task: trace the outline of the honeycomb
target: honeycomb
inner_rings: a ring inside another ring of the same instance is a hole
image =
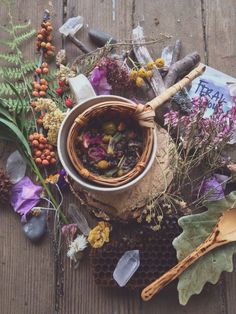
[[[122,225],[114,225],[111,235],[110,242],[99,249],[92,249],[90,255],[90,260],[96,284],[106,287],[116,287],[118,286],[113,277],[113,273],[118,261],[125,251],[138,249],[140,253],[140,266],[136,272],[127,284],[126,287],[132,289],[138,289],[143,288],[163,274],[177,263],[176,252],[172,245],[172,240],[182,232],[177,222],[178,218],[177,216],[168,217],[163,220],[160,232],[155,232],[148,229],[142,228],[136,224]]]

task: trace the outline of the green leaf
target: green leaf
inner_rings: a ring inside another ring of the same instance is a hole
[[[15,124],[8,120],[0,117],[0,125],[2,125],[7,128],[16,135],[16,142],[17,142],[23,145],[24,148],[28,155],[31,156],[31,152],[30,147],[26,139],[20,130]]]
[[[8,110],[5,109],[5,104],[4,106],[3,100],[0,99],[0,115],[4,116],[4,117],[13,122],[14,122],[14,120],[12,116],[11,115]]]
[[[232,272],[233,270],[233,262],[232,258],[234,253],[236,253],[236,243],[228,244],[214,250],[202,257],[180,275],[178,284],[179,300],[180,304],[186,305],[189,299],[192,295],[200,293],[207,282],[214,284],[219,280],[220,276],[223,271]],[[177,256],[178,260],[181,260],[194,251],[196,247],[202,243],[206,239],[213,229],[219,218],[226,209],[233,208],[236,206],[236,192],[232,192],[222,200],[210,202],[206,202],[205,206],[209,209],[203,213],[181,217],[178,222],[183,231],[173,242],[173,245],[177,252]]]
[[[18,54],[4,54],[0,53],[0,59],[1,59],[8,62],[9,63],[11,63],[17,65],[20,63],[20,58]]]

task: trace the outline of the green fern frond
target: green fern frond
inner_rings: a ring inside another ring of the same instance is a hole
[[[23,108],[23,107],[27,109],[28,112],[29,110],[29,101],[28,101],[24,99],[21,100],[17,98],[15,99],[9,98],[7,99],[2,99],[4,104],[6,105],[7,103],[7,108],[10,112],[14,112],[18,114],[20,113]]]
[[[4,60],[2,61],[8,61],[6,62],[11,63],[17,65],[20,63],[20,58],[18,54],[6,54],[0,53],[0,59]]]
[[[12,49],[13,48],[11,48],[14,42],[5,40],[0,40],[0,44],[8,47]]]
[[[11,88],[7,83],[3,82],[1,82],[0,85],[0,96],[11,96],[15,95],[14,91]],[[26,91],[26,87],[24,83],[22,82],[14,82],[14,86],[18,93],[24,95]]]
[[[31,27],[31,23],[30,19],[27,23],[23,24],[18,24],[13,26],[13,30],[16,31],[23,30],[29,27],[30,25]]]
[[[0,29],[2,29],[2,30],[11,34],[12,34],[12,29],[5,26],[0,25]]]
[[[12,40],[14,41],[10,43],[9,46],[12,50],[21,45],[26,41],[27,41],[31,38],[36,34],[36,31],[33,29],[28,32],[26,32],[18,36],[18,34],[14,40]]]
[[[35,69],[35,64],[32,60],[32,62],[26,62],[22,64],[21,68],[17,67],[4,67],[0,68],[0,78],[5,79],[9,81],[13,80],[14,81],[21,79],[22,79],[22,74],[25,75],[26,75],[31,72]]]

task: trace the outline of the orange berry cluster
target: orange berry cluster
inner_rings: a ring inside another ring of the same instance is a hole
[[[36,164],[45,166],[54,165],[55,165],[57,161],[55,157],[56,157],[53,146],[49,144],[46,137],[39,133],[34,133],[29,136],[29,140],[31,143],[33,155],[34,161],[35,159]]]
[[[37,76],[35,76],[36,80],[33,81],[32,86],[33,84],[33,89],[32,96],[37,97],[42,97],[46,96],[46,92],[48,88],[48,83],[45,78],[40,79],[39,75],[41,74],[36,72],[36,71],[40,70],[42,72],[45,68],[48,71],[47,63],[44,62],[41,67],[36,69],[35,72],[37,73]]]
[[[53,56],[54,54],[55,46],[53,46],[51,42],[52,42],[53,37],[51,33],[52,33],[53,29],[51,22],[49,20],[44,22],[41,24],[41,28],[38,32],[37,37],[36,47],[39,52],[42,48],[44,55],[44,57]]]

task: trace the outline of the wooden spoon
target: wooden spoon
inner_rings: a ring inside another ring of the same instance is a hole
[[[153,295],[157,293],[168,284],[175,279],[185,270],[197,260],[208,252],[215,248],[231,242],[236,241],[236,208],[226,210],[219,220],[217,224],[214,228],[212,232],[205,241],[201,244],[189,255],[182,260],[175,266],[168,271],[159,278],[145,288],[143,290],[141,294],[142,300],[146,301],[150,300],[153,296]]]

